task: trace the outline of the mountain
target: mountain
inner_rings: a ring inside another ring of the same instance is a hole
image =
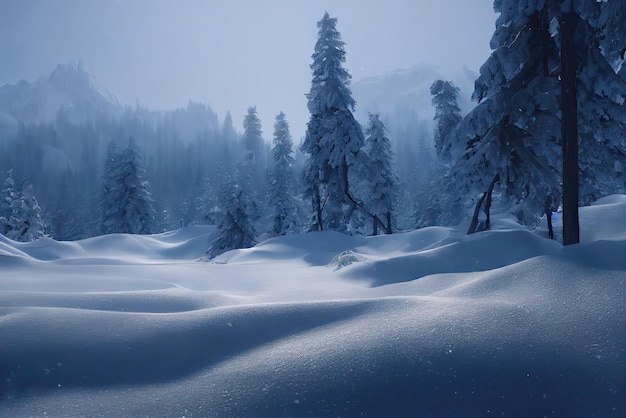
[[[435,66],[426,64],[421,64],[407,69],[399,69],[384,75],[366,78],[356,82],[352,86],[353,96],[357,102],[356,115],[360,121],[366,121],[368,113],[379,113],[387,116],[417,114],[420,119],[432,120],[434,116],[434,109],[431,103],[430,87],[435,80],[439,79],[452,81],[461,89],[460,96],[460,106],[463,112],[468,112],[474,105],[470,99],[474,86],[474,82],[478,75],[466,67],[457,72],[446,72]]]
[[[7,84],[0,87],[0,129],[6,132],[6,129],[14,129],[20,123],[53,122],[60,111],[69,119],[75,122],[89,120],[98,115],[108,115],[121,113],[122,107],[114,96],[105,88],[97,84],[93,75],[87,72],[80,61],[76,63],[60,64],[48,75],[43,76],[32,82],[23,80],[15,84]]]

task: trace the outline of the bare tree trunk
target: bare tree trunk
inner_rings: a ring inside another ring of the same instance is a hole
[[[579,228],[578,205],[579,196],[578,161],[577,97],[577,86],[576,73],[577,69],[576,48],[574,41],[574,35],[578,19],[573,7],[573,0],[564,0],[561,4],[562,15],[560,32],[561,36],[561,92],[562,98],[561,107],[562,113],[561,120],[563,172],[563,245],[567,245],[579,243]]]
[[[357,201],[351,194],[349,189],[348,170],[347,161],[346,163],[345,158],[342,165],[342,187],[346,196],[351,203],[354,207],[358,208],[364,212],[368,216],[372,217],[375,226],[380,225],[387,234],[391,234],[391,227],[390,222],[388,227],[384,224],[378,216],[368,211],[361,202]]]
[[[554,239],[554,234],[552,220],[553,209],[554,207],[553,196],[551,195],[547,195],[545,200],[544,207],[547,222],[548,230],[548,234],[550,239]]]
[[[554,238],[554,234],[552,222],[552,213],[553,213],[551,208],[546,207],[546,210],[545,210],[548,228],[548,234],[550,239],[553,240]]]
[[[317,219],[318,231],[322,231],[323,229],[322,216],[322,208],[321,197],[319,192],[319,188],[318,187],[316,194],[315,205],[316,203],[316,215]]]
[[[486,197],[487,193],[485,192],[478,201],[475,207],[472,219],[469,227],[467,233],[468,235],[477,232],[478,223],[478,219],[480,211],[480,209]]]
[[[378,235],[378,224],[375,217],[372,217],[373,223],[373,234],[374,236]]]
[[[485,204],[486,221],[485,225],[485,229],[488,230],[490,229],[490,209],[492,201],[492,193],[496,183],[500,180],[500,178],[499,174],[496,174],[493,179],[489,186],[487,193],[487,196]]]
[[[478,232],[478,227],[479,223],[478,219],[481,207],[485,201],[485,212],[487,217],[485,225],[485,229],[489,229],[490,225],[490,209],[491,205],[492,193],[496,183],[500,180],[499,174],[496,174],[492,180],[489,186],[487,191],[483,194],[476,204],[470,226],[467,233],[468,235],[473,233]]]

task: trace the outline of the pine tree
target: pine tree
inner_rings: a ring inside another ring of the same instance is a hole
[[[473,97],[480,104],[463,119],[459,127],[459,138],[466,143],[467,150],[452,169],[453,183],[458,189],[458,196],[487,191],[494,179],[499,179],[505,198],[521,203],[522,212],[517,214],[524,221],[530,221],[536,213],[542,213],[547,196],[553,196],[553,200],[558,201],[560,193],[560,132],[558,114],[559,83],[556,77],[559,64],[559,51],[550,34],[550,10],[535,10],[531,7],[512,0],[494,2],[494,10],[501,13],[491,43],[493,51],[490,57],[482,67]]]
[[[17,198],[15,190],[15,184],[12,175],[13,170],[7,170],[7,177],[4,182],[2,189],[0,192],[0,234],[5,235],[11,230],[10,223],[12,215],[12,209],[13,201]]]
[[[576,75],[576,90],[578,138],[579,150],[578,156],[579,204],[588,205],[602,196],[623,191],[624,181],[621,171],[614,169],[619,166],[626,167],[626,113],[624,109],[626,101],[626,84],[613,67],[621,58],[623,62],[626,42],[626,25],[623,20],[626,16],[626,3],[614,0],[592,4],[574,1],[572,10],[578,22],[573,37],[573,43],[576,53],[574,65],[578,68]],[[610,56],[612,49],[621,44],[621,56]],[[613,26],[615,17],[619,18],[617,26]]]
[[[474,96],[480,104],[463,119],[458,131],[468,150],[452,169],[452,176],[461,194],[490,191],[495,180],[500,182],[504,196],[517,204],[521,210],[518,214],[523,222],[530,222],[545,211],[548,215],[561,199],[561,182],[567,184],[571,179],[562,177],[561,124],[561,50],[559,28],[562,2],[554,0],[546,2],[501,0],[494,2],[494,10],[500,13],[491,45],[493,52],[481,69]],[[585,179],[580,190],[580,201],[585,203],[618,189],[614,167],[621,164],[626,153],[622,139],[625,125],[622,104],[626,95],[626,86],[610,65],[601,48],[610,25],[603,25],[601,17],[608,8],[619,9],[623,15],[624,2],[603,2],[575,2],[575,12],[580,19],[575,35],[577,74],[578,118],[580,151],[578,163],[580,178]],[[612,33],[624,33],[623,28]]]
[[[313,74],[310,92],[307,95],[310,116],[304,141],[301,148],[304,154],[308,154],[302,176],[305,186],[305,195],[310,200],[313,213],[312,229],[317,230],[327,229],[344,231],[348,229],[349,218],[358,203],[351,192],[351,183],[356,181],[353,168],[360,163],[364,141],[362,130],[352,113],[355,103],[349,88],[350,74],[342,67],[345,60],[344,44],[336,27],[337,19],[331,17],[326,13],[318,25],[318,39],[316,43],[311,67]]]
[[[244,131],[242,138],[244,149],[243,182],[258,195],[263,195],[265,188],[264,179],[265,181],[265,166],[264,143],[262,136],[261,123],[258,117],[256,107],[249,107],[243,121]]]
[[[120,162],[120,154],[114,141],[111,141],[107,147],[103,170],[102,181],[102,189],[99,198],[99,229],[101,234],[119,233],[123,232],[119,221],[121,216],[119,206],[122,199],[122,189],[117,178]]]
[[[100,206],[101,214],[101,231],[106,234],[113,233],[148,234],[153,232],[155,213],[152,203],[153,201],[151,195],[147,189],[148,183],[144,178],[144,171],[135,141],[130,137],[128,145],[121,153],[116,153],[114,146],[110,144],[107,153]]]
[[[395,216],[395,212],[397,199],[398,177],[394,167],[394,156],[388,136],[384,125],[377,114],[369,114],[369,125],[366,130],[365,148],[368,156],[368,165],[364,172],[367,177],[367,197],[366,206],[373,215],[373,234],[378,235],[378,220],[384,220],[386,232],[391,233],[392,229],[392,220]]]
[[[221,148],[220,152],[221,158],[218,164],[222,170],[218,173],[223,175],[224,171],[233,173],[236,163],[236,155],[238,155],[239,147],[239,136],[234,127],[231,113],[228,111],[224,119],[221,132]]]
[[[121,225],[124,232],[134,234],[149,234],[153,232],[155,215],[155,212],[152,204],[153,200],[150,193],[147,188],[149,183],[144,179],[144,172],[137,146],[133,138],[130,138],[128,146],[122,153],[120,157],[119,177],[118,178],[123,186],[122,191],[123,192]]]
[[[561,122],[563,190],[563,245],[575,244],[579,242],[579,216],[578,212],[579,192],[579,163],[577,91],[577,68],[576,49],[574,37],[579,19],[572,7],[572,0],[566,0],[561,3],[561,13],[559,25],[561,42],[560,54],[561,76]],[[551,219],[548,220],[550,238],[554,238]]]
[[[41,209],[35,196],[33,186],[28,183],[24,188],[19,198],[13,200],[11,205],[12,213],[9,223],[10,229],[7,233],[6,237],[16,241],[26,242],[33,241],[44,237],[45,225],[41,217]]]
[[[579,243],[578,204],[588,204],[599,197],[624,190],[623,169],[626,159],[626,114],[623,110],[626,97],[626,84],[618,73],[626,57],[626,3],[618,1],[584,2],[565,0],[560,3],[559,36],[561,43],[562,116],[563,148],[563,245]]]
[[[218,226],[219,230],[219,235],[212,243],[206,254],[211,258],[213,258],[220,254],[233,249],[252,247],[256,242],[256,231],[254,223],[259,217],[258,208],[254,201],[249,195],[237,175],[225,185],[220,194],[221,214],[221,219]]]
[[[458,98],[460,89],[451,81],[436,80],[430,87],[430,92],[433,97],[431,102],[435,108],[435,114],[434,119],[436,124],[434,134],[434,141],[437,154],[445,164],[449,164],[454,160],[457,155],[453,150],[453,135],[459,124],[462,119],[458,102]]]
[[[272,155],[272,162],[269,175],[268,206],[272,209],[273,215],[273,224],[272,235],[280,235],[297,232],[298,224],[298,213],[297,204],[294,194],[294,179],[293,166],[294,162],[293,153],[293,144],[289,129],[289,125],[283,112],[276,116],[274,132]]]

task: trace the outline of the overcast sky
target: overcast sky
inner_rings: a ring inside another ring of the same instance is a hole
[[[221,0],[0,0],[0,84],[15,83],[22,79],[30,81],[53,70],[60,63],[82,60],[86,68],[123,103],[134,106],[137,101],[150,109],[159,110],[185,106],[189,99],[210,104],[222,120],[227,109],[232,112],[236,127],[241,131],[243,114],[249,106],[256,105],[261,117],[266,139],[271,137],[274,116],[282,109],[287,115],[295,141],[302,134],[308,117],[304,95],[310,89],[310,62],[317,34],[316,24],[326,11],[338,20],[338,28],[346,45],[347,57],[346,65],[354,81],[422,63],[437,65],[443,70],[456,71],[465,65],[476,71],[489,55],[489,40],[494,30],[495,17],[490,0]]]

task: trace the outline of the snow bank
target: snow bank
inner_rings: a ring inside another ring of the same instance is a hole
[[[626,412],[626,323],[624,291],[626,287],[626,197],[613,197],[581,211],[584,243],[566,248],[522,229],[505,229],[464,236],[449,228],[428,228],[410,233],[375,237],[352,237],[330,232],[272,238],[250,249],[227,252],[212,262],[199,262],[216,231],[210,227],[192,227],[169,233],[147,236],[114,235],[67,243],[45,240],[21,245],[0,237],[0,416],[272,416],[589,416],[622,417]]]

